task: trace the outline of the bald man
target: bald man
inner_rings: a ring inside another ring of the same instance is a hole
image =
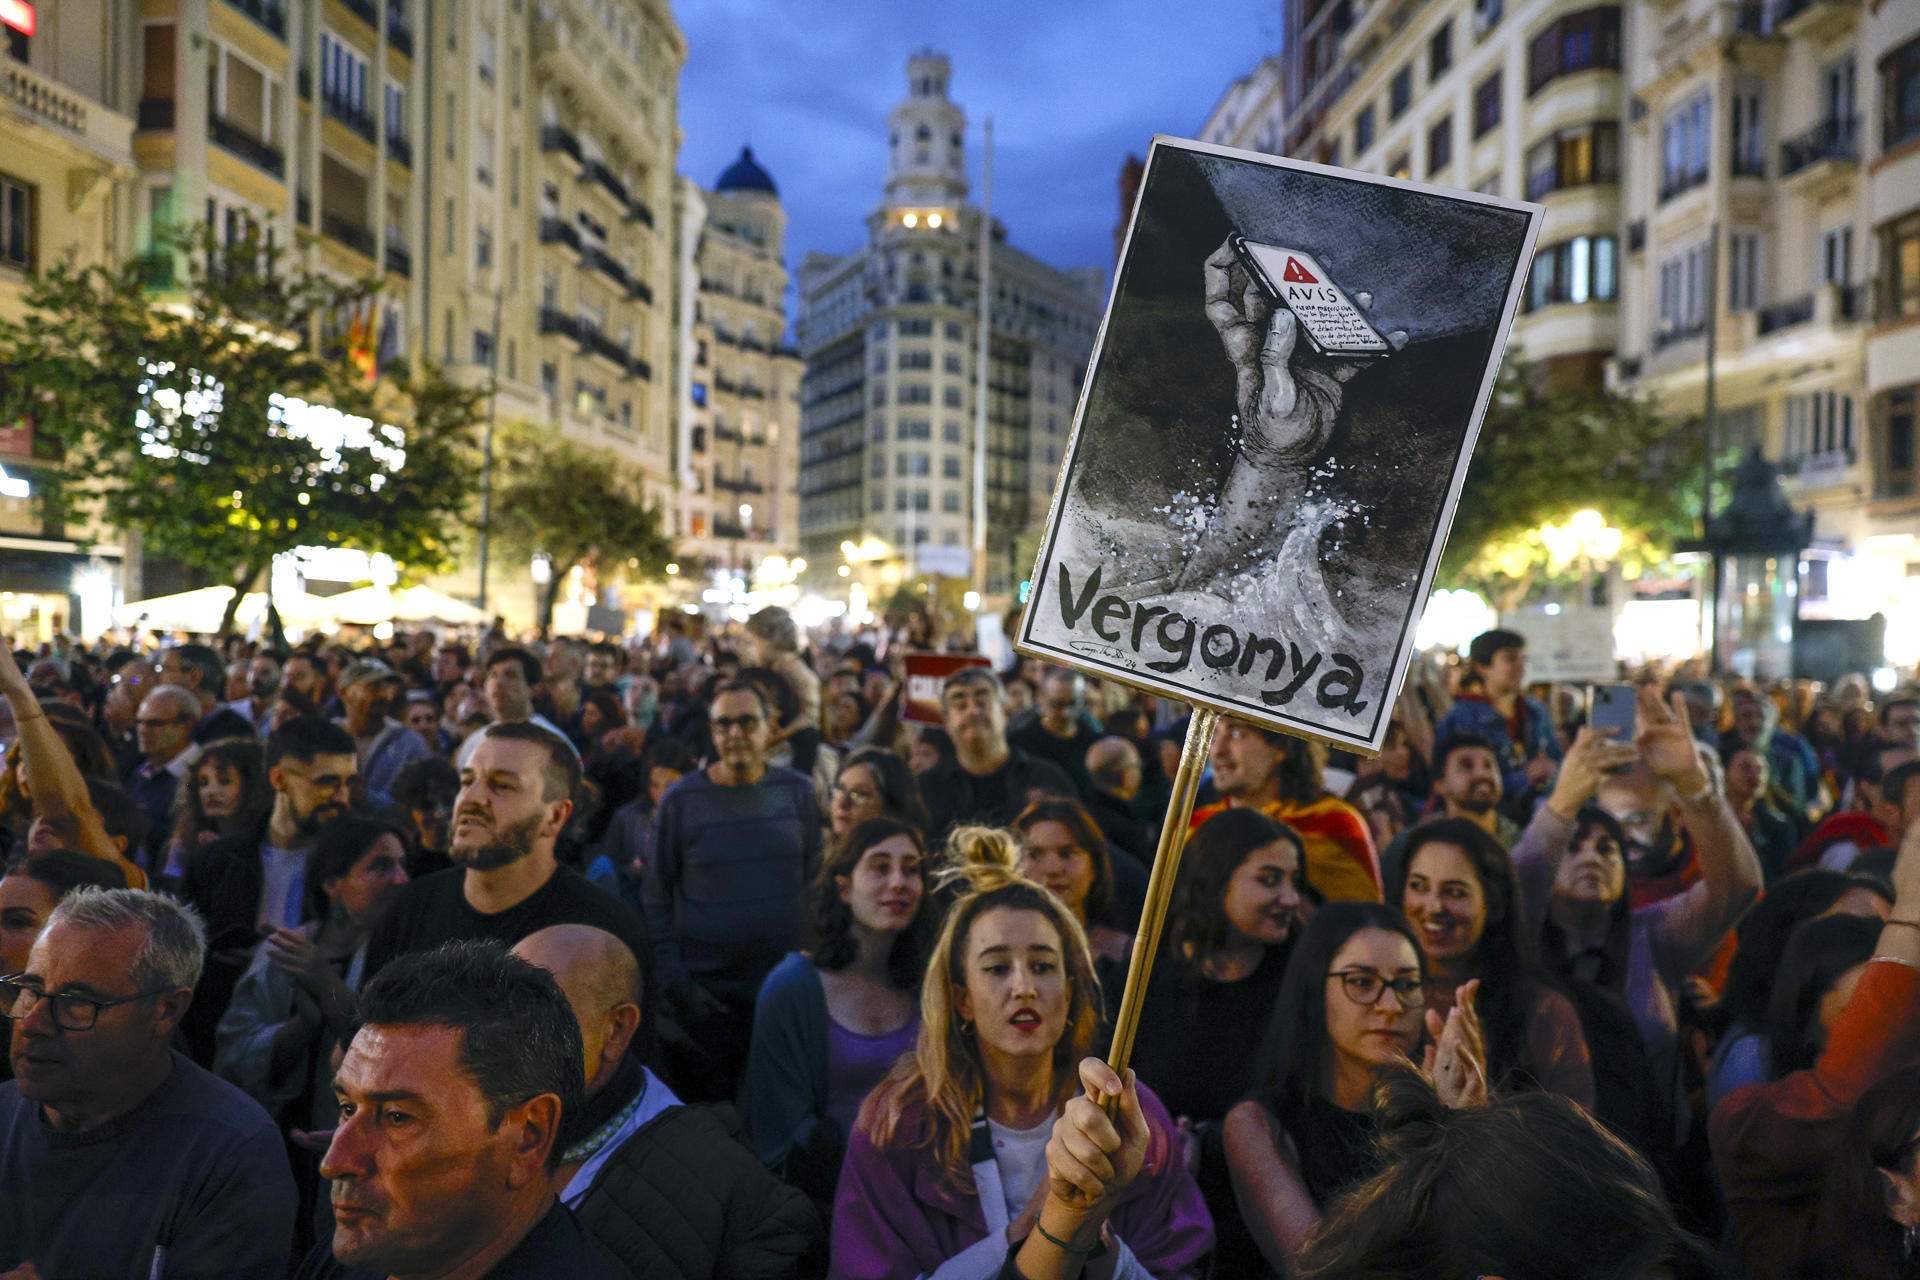
[[[561,1132],[564,1148],[554,1181],[562,1200],[636,1278],[670,1276],[696,1280],[817,1274],[822,1233],[818,1216],[805,1196],[775,1179],[741,1141],[732,1109],[684,1105],[630,1050],[642,1018],[640,969],[632,950],[616,936],[590,925],[563,924],[536,931],[512,947],[515,955],[552,973],[576,1015],[583,1043],[586,1104]]]

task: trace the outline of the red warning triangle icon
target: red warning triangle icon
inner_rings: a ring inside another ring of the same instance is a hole
[[[1314,275],[1301,265],[1297,258],[1289,255],[1282,279],[1286,282],[1309,284],[1315,284],[1319,283]]]

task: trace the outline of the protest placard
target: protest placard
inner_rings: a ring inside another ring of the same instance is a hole
[[[1288,732],[1374,752],[1381,747],[1532,254],[1541,206],[1191,142],[1155,138],[1069,444],[1016,646],[1020,651]]]
[[[944,681],[955,672],[968,667],[989,667],[991,661],[983,656],[964,654],[910,653],[904,657],[906,688],[901,701],[901,720],[908,722],[938,727],[944,724],[941,705],[941,691]]]

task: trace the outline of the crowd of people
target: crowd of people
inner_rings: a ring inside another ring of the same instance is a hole
[[[1489,631],[1463,657],[1415,665],[1381,756],[1364,759],[1230,718],[1215,733],[1127,1072],[1106,1063],[1190,708],[1029,659],[957,670],[941,687],[939,727],[904,720],[904,654],[936,647],[933,621],[807,636],[777,607],[725,628],[678,616],[634,643],[404,633],[361,643],[69,643],[0,654],[7,768],[0,778],[0,1008],[12,1025],[0,1110],[0,1279],[414,1277],[1066,1279],[1849,1277],[1920,1277],[1920,694],[1636,671],[1630,727],[1592,725],[1579,689],[1529,685],[1521,636]]]

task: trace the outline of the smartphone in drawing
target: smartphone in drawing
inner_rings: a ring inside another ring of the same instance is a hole
[[[1636,693],[1632,685],[1620,683],[1590,685],[1588,691],[1587,722],[1591,727],[1608,732],[1617,741],[1630,743],[1633,739],[1636,708]]]
[[[1231,242],[1239,260],[1273,305],[1286,308],[1296,316],[1303,335],[1317,355],[1344,359],[1372,359],[1390,354],[1393,348],[1317,261],[1304,251],[1257,242],[1236,235]]]

